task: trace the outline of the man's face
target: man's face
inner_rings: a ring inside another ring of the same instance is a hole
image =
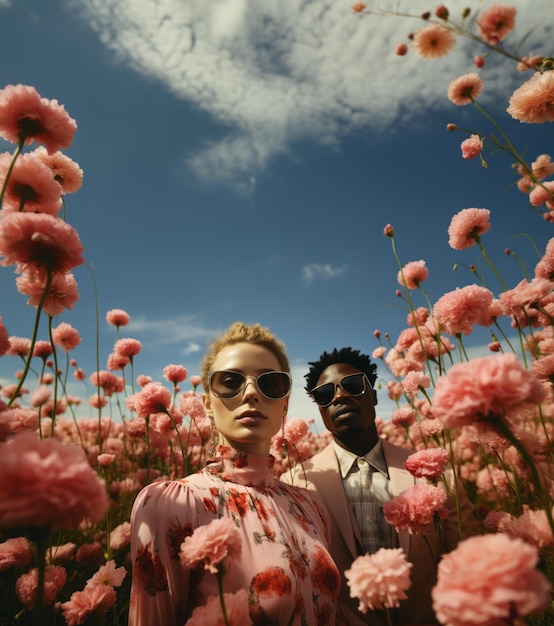
[[[376,442],[375,412],[376,396],[375,392],[367,381],[365,392],[358,396],[351,396],[338,385],[335,389],[335,393],[331,404],[325,407],[319,407],[324,424],[338,443],[348,449],[359,446],[363,442]],[[321,374],[317,382],[316,387],[328,383],[338,383],[346,376],[361,372],[355,367],[346,363],[337,363],[329,366]]]

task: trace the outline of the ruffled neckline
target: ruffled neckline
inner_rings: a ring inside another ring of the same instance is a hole
[[[205,471],[223,480],[248,486],[265,488],[273,485],[275,481],[273,470],[275,459],[272,455],[264,456],[249,454],[226,446],[218,445],[216,451],[216,457],[206,460]]]

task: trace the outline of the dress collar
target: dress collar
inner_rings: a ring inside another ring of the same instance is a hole
[[[219,445],[217,448],[215,457],[206,461],[205,466],[205,470],[209,473],[223,480],[239,484],[256,487],[266,487],[271,486],[275,482],[273,470],[275,462],[275,458],[271,455],[265,456],[250,454],[231,448],[227,446]]]

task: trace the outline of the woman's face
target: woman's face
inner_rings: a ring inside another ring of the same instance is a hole
[[[212,413],[221,443],[245,452],[261,455],[269,454],[272,437],[278,432],[288,408],[288,396],[280,399],[270,399],[260,392],[254,379],[266,372],[281,370],[279,362],[274,354],[266,347],[250,343],[238,343],[227,346],[220,351],[213,364],[212,371],[230,370],[247,377],[245,387],[233,398],[217,398],[211,390],[203,395],[204,408]]]

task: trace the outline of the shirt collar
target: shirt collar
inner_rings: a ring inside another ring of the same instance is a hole
[[[360,457],[352,452],[343,448],[334,441],[334,447],[338,462],[341,475],[343,479],[350,473]],[[364,457],[373,469],[377,470],[387,478],[389,478],[388,469],[380,439],[375,445]]]

